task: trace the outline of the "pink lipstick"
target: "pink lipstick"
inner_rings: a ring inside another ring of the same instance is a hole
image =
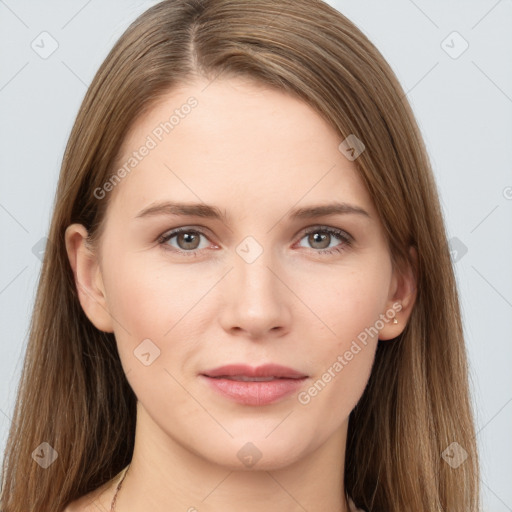
[[[237,364],[224,366],[207,371],[201,374],[201,378],[205,379],[213,389],[228,398],[245,405],[265,405],[273,403],[296,391],[301,387],[308,376],[296,370],[279,365],[271,364],[255,367]]]

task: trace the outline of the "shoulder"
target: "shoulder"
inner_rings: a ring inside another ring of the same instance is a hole
[[[349,497],[348,496],[348,501],[350,509],[350,512],[367,512],[363,509],[359,508],[357,508],[353,500]]]
[[[114,491],[114,484],[111,480],[100,487],[77,499],[68,504],[66,508],[61,512],[98,512],[98,510],[110,511],[110,505]]]
[[[62,512],[91,512],[93,511],[93,507],[92,503],[86,502],[81,498],[70,503]]]
[[[128,468],[129,464],[115,476],[96,489],[75,500],[68,504],[62,512],[87,512],[110,511],[112,501],[118,484]]]
[[[88,494],[70,503],[62,512],[96,512],[103,509],[98,505],[98,500],[94,498],[91,494]],[[109,511],[109,508],[104,509]]]

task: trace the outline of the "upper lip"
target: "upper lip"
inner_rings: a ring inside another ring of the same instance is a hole
[[[274,364],[267,364],[256,367],[243,364],[233,364],[231,365],[226,365],[206,371],[201,374],[210,377],[235,376],[260,377],[295,378],[295,379],[307,377],[308,376],[301,372],[285,366]]]

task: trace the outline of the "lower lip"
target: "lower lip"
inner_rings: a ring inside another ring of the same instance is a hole
[[[222,378],[214,378],[203,376],[201,377],[207,380],[209,384],[215,390],[225,396],[239,403],[246,405],[265,405],[273,403],[298,390],[306,379],[306,377],[298,379],[275,379],[271,381],[238,381]]]

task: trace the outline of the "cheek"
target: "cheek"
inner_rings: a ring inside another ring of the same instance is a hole
[[[127,377],[137,396],[152,403],[163,392],[162,398],[174,407],[193,408],[194,404],[189,401],[178,383],[194,373],[194,365],[204,348],[201,344],[204,340],[204,333],[216,322],[216,301],[212,298],[214,294],[209,293],[218,281],[220,277],[211,271],[200,272],[197,267],[170,263],[160,256],[141,252],[119,258],[113,257],[109,260],[117,263],[105,269],[105,286],[107,290],[109,309],[114,319],[114,330],[120,357]],[[169,400],[170,392],[173,398]]]
[[[197,279],[197,273],[187,272],[183,265],[175,265],[168,263],[162,258],[154,258],[152,254],[141,253],[135,255],[125,256],[121,259],[111,258],[115,263],[105,270],[106,280],[105,284],[107,291],[109,309],[114,317],[130,332],[147,337],[151,335],[160,338],[170,331],[187,313],[208,289],[208,283],[203,284],[202,280]]]
[[[310,337],[315,343],[316,374],[311,384],[298,399],[301,404],[325,418],[327,426],[330,422],[326,419],[331,417],[333,429],[341,417],[351,411],[361,396],[369,378],[378,342],[378,332],[382,327],[380,319],[381,313],[385,313],[385,306],[389,290],[389,272],[385,260],[381,259],[373,265],[366,263],[364,267],[345,272],[333,272],[329,279],[320,280],[324,285],[328,283],[328,287],[320,288],[318,279],[315,286],[311,280],[308,284],[308,304],[322,321],[314,324],[320,326],[316,335],[309,326]]]
[[[190,343],[190,339],[195,339],[196,333],[190,332],[190,323],[195,315],[194,305],[200,300],[200,294],[205,292],[199,282],[191,283],[190,275],[182,271],[182,267],[178,265],[173,268],[159,264],[152,265],[149,257],[141,255],[110,260],[118,263],[105,269],[105,286],[107,293],[109,310],[114,320],[114,330],[121,359],[127,373],[132,369],[137,370],[130,378],[138,378],[139,372],[144,372],[145,379],[154,374],[157,369],[173,371],[173,361],[183,359],[186,355],[184,351],[194,350],[194,345]]]
[[[333,350],[340,351],[349,345],[351,341],[375,325],[381,313],[385,313],[385,307],[389,291],[389,279],[390,275],[384,261],[380,260],[372,265],[366,261],[358,267],[331,269],[324,274],[320,274],[301,280],[297,279],[296,283],[302,283],[300,287],[296,288],[298,296],[306,298],[305,302],[314,316],[309,315],[309,321],[314,320],[314,324],[319,330],[323,338]]]

